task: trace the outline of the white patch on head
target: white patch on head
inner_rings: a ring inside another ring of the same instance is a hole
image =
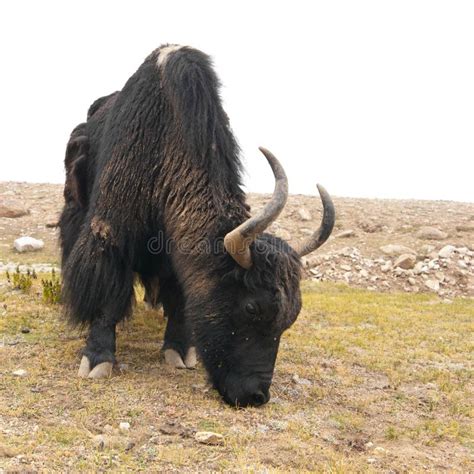
[[[164,47],[159,50],[159,53],[157,63],[158,67],[163,67],[165,64],[169,55],[178,50],[184,47],[180,45],[170,45]]]

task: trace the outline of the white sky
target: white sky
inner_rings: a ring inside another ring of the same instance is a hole
[[[332,194],[342,196],[448,199],[474,202],[474,1],[286,1],[101,1],[57,2],[41,0],[0,2],[0,49],[2,64],[0,78],[1,180],[62,182],[65,144],[73,127],[85,119],[87,108],[97,98],[120,88],[152,50],[165,42],[191,45],[211,55],[224,86],[221,93],[235,133],[241,145],[247,172],[246,184],[250,191],[270,191],[273,186],[271,172],[257,149],[260,144],[275,152],[286,168],[292,193],[315,193],[315,182],[323,183]]]

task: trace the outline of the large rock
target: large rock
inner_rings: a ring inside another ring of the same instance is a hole
[[[397,258],[394,263],[394,267],[398,267],[406,270],[411,269],[415,266],[416,260],[416,256],[412,254],[403,254]]]
[[[389,244],[381,247],[380,246],[380,250],[385,254],[393,257],[397,257],[404,254],[411,254],[416,256],[416,251],[410,248],[403,245],[393,244]]]
[[[3,205],[5,204],[0,204],[0,219],[1,217],[10,218],[18,218],[29,214],[31,212],[28,210],[14,207]]]
[[[41,240],[26,236],[18,238],[14,241],[14,248],[20,253],[24,252],[41,250],[44,246],[44,242]]]
[[[448,234],[435,227],[423,227],[421,228],[420,228],[416,235],[419,239],[428,240],[443,240],[447,238]]]

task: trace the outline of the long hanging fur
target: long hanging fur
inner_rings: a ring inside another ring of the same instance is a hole
[[[160,55],[167,46],[154,50],[121,91],[96,100],[89,109],[87,122],[79,127],[81,136],[87,141],[87,147],[76,147],[78,131],[71,135],[65,162],[68,179],[66,185],[68,196],[60,223],[63,252],[63,302],[71,323],[80,325],[91,322],[100,315],[106,313],[119,320],[130,314],[133,297],[133,274],[147,264],[151,257],[146,251],[146,240],[160,229],[167,236],[196,233],[204,228],[206,237],[222,235],[249,216],[241,186],[241,165],[238,148],[219,98],[219,83],[208,56],[199,51],[186,47],[178,48],[160,62]],[[176,220],[185,210],[189,213],[187,229],[181,233],[182,222]]]

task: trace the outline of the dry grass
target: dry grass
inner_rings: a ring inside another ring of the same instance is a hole
[[[467,471],[473,468],[473,356],[474,300],[456,298],[450,305],[430,295],[376,294],[337,285],[304,284],[304,312],[283,339],[272,388],[273,402],[260,409],[235,410],[224,405],[213,390],[208,388],[202,366],[194,371],[173,371],[162,363],[160,351],[165,326],[160,313],[148,311],[138,303],[133,321],[120,328],[118,344],[119,365],[112,379],[103,381],[80,380],[75,377],[84,336],[67,330],[59,317],[60,307],[42,304],[37,281],[29,294],[10,290],[3,275],[0,280],[0,328],[3,339],[0,355],[0,467],[7,470],[74,471],[114,470],[119,471],[178,471],[217,470],[351,472],[434,470]],[[195,443],[193,433],[198,430],[211,430],[225,435],[224,446],[206,446]],[[132,424],[129,432],[120,432],[117,425],[124,420]],[[28,371],[24,378],[12,375],[17,368]],[[31,330],[27,335],[20,332],[25,326]],[[102,433],[105,446],[97,440]]]

